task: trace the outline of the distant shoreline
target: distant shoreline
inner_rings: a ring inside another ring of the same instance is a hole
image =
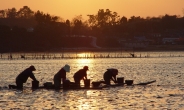
[[[14,52],[16,51],[4,52],[0,52],[1,54],[6,53],[56,53],[71,52],[118,52],[116,51],[121,52],[119,51],[126,52],[150,52],[154,51],[152,52],[157,51],[184,51],[184,45],[149,45],[148,47],[142,48],[119,48],[121,47],[115,48],[92,48],[86,47],[72,48],[68,48],[54,49],[46,51],[20,51]]]
[[[113,52],[120,51],[125,52],[123,51],[134,52],[139,52],[143,51],[141,52],[161,51],[184,51],[184,45],[149,45],[148,47],[142,48],[122,48],[124,47],[120,48],[121,47],[115,48],[89,48],[85,47],[77,48],[67,48],[59,49],[51,51],[47,51],[50,52]]]

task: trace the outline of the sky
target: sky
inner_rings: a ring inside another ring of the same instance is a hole
[[[14,7],[18,10],[24,6],[28,6],[31,10],[36,12],[38,10],[43,11],[41,12],[47,13],[54,16],[58,16],[64,19],[64,20],[68,19],[71,20],[75,17],[81,15],[84,20],[85,20],[89,19],[87,15],[96,15],[99,9],[104,9],[104,10],[108,9],[113,12],[117,12],[120,17],[126,16],[125,17],[129,18],[132,16],[139,16],[144,18],[149,17],[157,17],[162,16],[166,14],[171,15],[175,15],[184,16],[184,0],[0,0],[0,10],[9,9]]]

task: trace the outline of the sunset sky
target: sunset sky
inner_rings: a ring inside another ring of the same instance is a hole
[[[24,6],[26,6],[30,7],[33,11],[35,11],[39,10],[45,13],[49,13],[51,15],[58,16],[64,19],[64,20],[68,19],[70,20],[76,16],[81,15],[85,19],[83,20],[88,19],[87,15],[90,14],[97,14],[98,10],[101,9],[109,9],[113,12],[117,12],[120,17],[124,16],[128,18],[129,18],[134,15],[134,16],[138,16],[146,18],[147,17],[158,17],[158,16],[167,14],[172,15],[178,15],[183,16],[184,14],[184,0],[0,0],[0,10],[2,10],[15,7],[18,10]]]

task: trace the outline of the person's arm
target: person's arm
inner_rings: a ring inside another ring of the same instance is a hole
[[[87,79],[87,73],[85,76],[85,79]]]
[[[85,76],[81,79],[84,80],[88,79],[87,78],[87,76]]]
[[[114,78],[116,82],[117,81],[116,76],[115,74]]]
[[[37,81],[37,80],[32,72],[30,73],[30,77],[33,81]]]
[[[86,80],[87,78],[87,74],[85,70],[85,73],[82,75],[84,75],[83,80]]]
[[[66,79],[66,72],[64,71],[60,71],[61,76],[63,83]]]
[[[116,80],[116,75],[112,77],[112,78],[115,84],[117,81]]]

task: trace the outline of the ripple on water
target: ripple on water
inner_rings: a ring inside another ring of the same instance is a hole
[[[1,85],[0,92],[0,109],[58,109],[77,109],[100,109],[104,110],[109,109],[117,109],[119,110],[124,109],[128,110],[147,109],[176,109],[180,110],[184,109],[184,73],[183,75],[184,67],[184,59],[181,57],[175,57],[169,58],[117,58],[99,59],[88,59],[82,60],[82,59],[46,60],[6,60],[0,61],[0,81]],[[103,79],[103,74],[107,68],[113,67],[118,69],[119,71],[118,77],[124,77],[124,79],[133,79],[135,84],[152,80],[156,80],[156,82],[146,86],[134,86],[112,87],[106,88],[102,90],[80,90],[58,91],[42,89],[34,91],[31,91],[31,81],[29,78],[26,84],[24,84],[25,89],[23,92],[14,90],[10,90],[7,88],[3,88],[9,84],[15,84],[15,78],[22,70],[30,65],[35,65],[38,71],[34,74],[39,81],[41,86],[45,82],[53,82],[53,76],[65,63],[70,64],[71,68],[71,72],[67,73],[67,77],[73,82],[73,75],[77,70],[81,68],[85,65],[89,66],[88,74],[91,81],[98,81]]]

